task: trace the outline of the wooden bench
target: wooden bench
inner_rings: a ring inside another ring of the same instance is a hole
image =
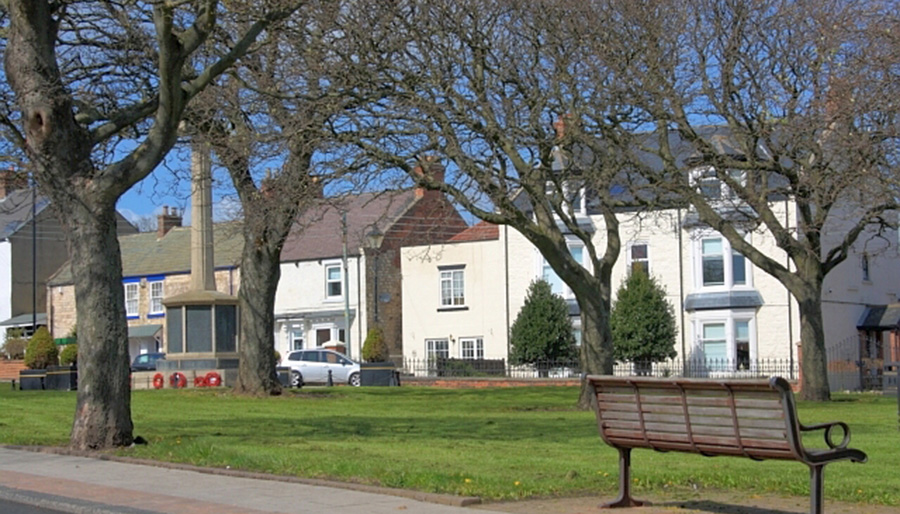
[[[666,379],[600,376],[587,376],[593,392],[594,403],[600,435],[605,442],[619,451],[620,474],[618,499],[602,507],[622,507],[639,506],[645,503],[632,498],[630,492],[630,453],[633,448],[688,452],[709,456],[727,455],[748,457],[755,460],[778,459],[799,461],[810,467],[811,514],[821,514],[823,506],[823,469],[826,464],[840,460],[864,462],[868,459],[864,452],[846,447],[850,440],[849,428],[842,421],[805,426],[799,422],[792,390],[787,381],[779,377],[762,380]],[[801,440],[802,432],[823,429],[826,449],[806,449]],[[844,435],[839,444],[833,443],[832,434],[838,426]]]

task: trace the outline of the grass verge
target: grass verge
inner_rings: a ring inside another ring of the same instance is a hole
[[[417,387],[356,389],[341,387],[292,391],[281,397],[259,399],[234,396],[226,390],[135,391],[131,399],[135,432],[151,443],[115,452],[133,457],[314,478],[324,478],[433,492],[478,496],[493,500],[590,494],[613,497],[617,487],[617,453],[599,440],[593,413],[575,410],[576,388],[558,387],[452,390]],[[840,395],[830,404],[800,403],[800,419],[807,424],[838,419],[851,425],[852,446],[868,452],[868,464],[835,463],[826,467],[826,495],[827,499],[900,506],[900,476],[895,465],[900,461],[896,399],[869,394]],[[800,463],[699,456],[638,450],[632,458],[635,491],[659,494],[707,487],[770,494],[809,495],[808,469]],[[0,388],[0,444],[66,446],[74,411],[75,393],[48,391],[13,391]],[[823,446],[822,441],[809,440],[810,445]]]

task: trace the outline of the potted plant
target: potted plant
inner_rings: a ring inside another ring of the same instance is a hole
[[[20,389],[27,390],[34,390],[45,389],[46,367],[58,364],[58,349],[46,327],[40,327],[30,339],[25,352],[25,364],[28,369],[20,371]]]
[[[384,386],[399,385],[398,375],[393,362],[388,361],[389,355],[388,349],[381,329],[376,327],[369,330],[361,352],[363,361],[360,367],[361,386]]]
[[[274,361],[275,365],[276,375],[282,387],[289,388],[291,387],[290,378],[290,372],[291,368],[286,366],[281,365],[281,356],[280,351],[274,350]]]
[[[77,343],[71,343],[64,346],[59,355],[59,366],[48,366],[45,384],[46,389],[67,390],[77,390],[77,355],[78,347]]]

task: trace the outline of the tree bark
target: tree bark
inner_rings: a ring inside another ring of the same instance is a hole
[[[133,443],[133,426],[130,409],[131,392],[127,327],[124,314],[124,291],[121,280],[122,274],[120,249],[117,237],[115,208],[110,204],[91,211],[84,204],[68,205],[72,209],[66,214],[70,220],[72,234],[69,239],[72,271],[75,283],[79,340],[79,383],[74,421],[71,433],[71,445],[81,451],[129,445]]]
[[[281,244],[274,249],[269,245],[259,243],[259,227],[254,231],[254,223],[244,223],[244,246],[241,263],[241,283],[239,291],[240,313],[240,337],[239,354],[240,358],[238,380],[234,388],[236,393],[255,395],[281,395],[282,389],[275,370],[276,362],[274,351],[274,310],[275,294],[280,276],[280,262]]]
[[[813,293],[799,295],[795,293],[799,306],[802,349],[802,359],[800,363],[802,371],[800,398],[804,400],[817,401],[830,401],[830,388],[828,380],[828,370],[825,346],[824,320],[821,307],[820,295]]]
[[[609,321],[609,301],[604,301],[599,294],[594,295],[578,295],[579,304],[581,309],[582,331],[582,340],[580,348],[580,361],[582,369],[582,382],[578,405],[580,409],[590,409],[592,400],[589,387],[584,377],[588,374],[595,374],[612,375],[614,370],[613,344]]]

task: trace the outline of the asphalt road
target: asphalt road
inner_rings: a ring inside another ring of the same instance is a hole
[[[63,511],[19,503],[3,499],[0,499],[0,512],[7,514],[59,514],[65,511]]]

